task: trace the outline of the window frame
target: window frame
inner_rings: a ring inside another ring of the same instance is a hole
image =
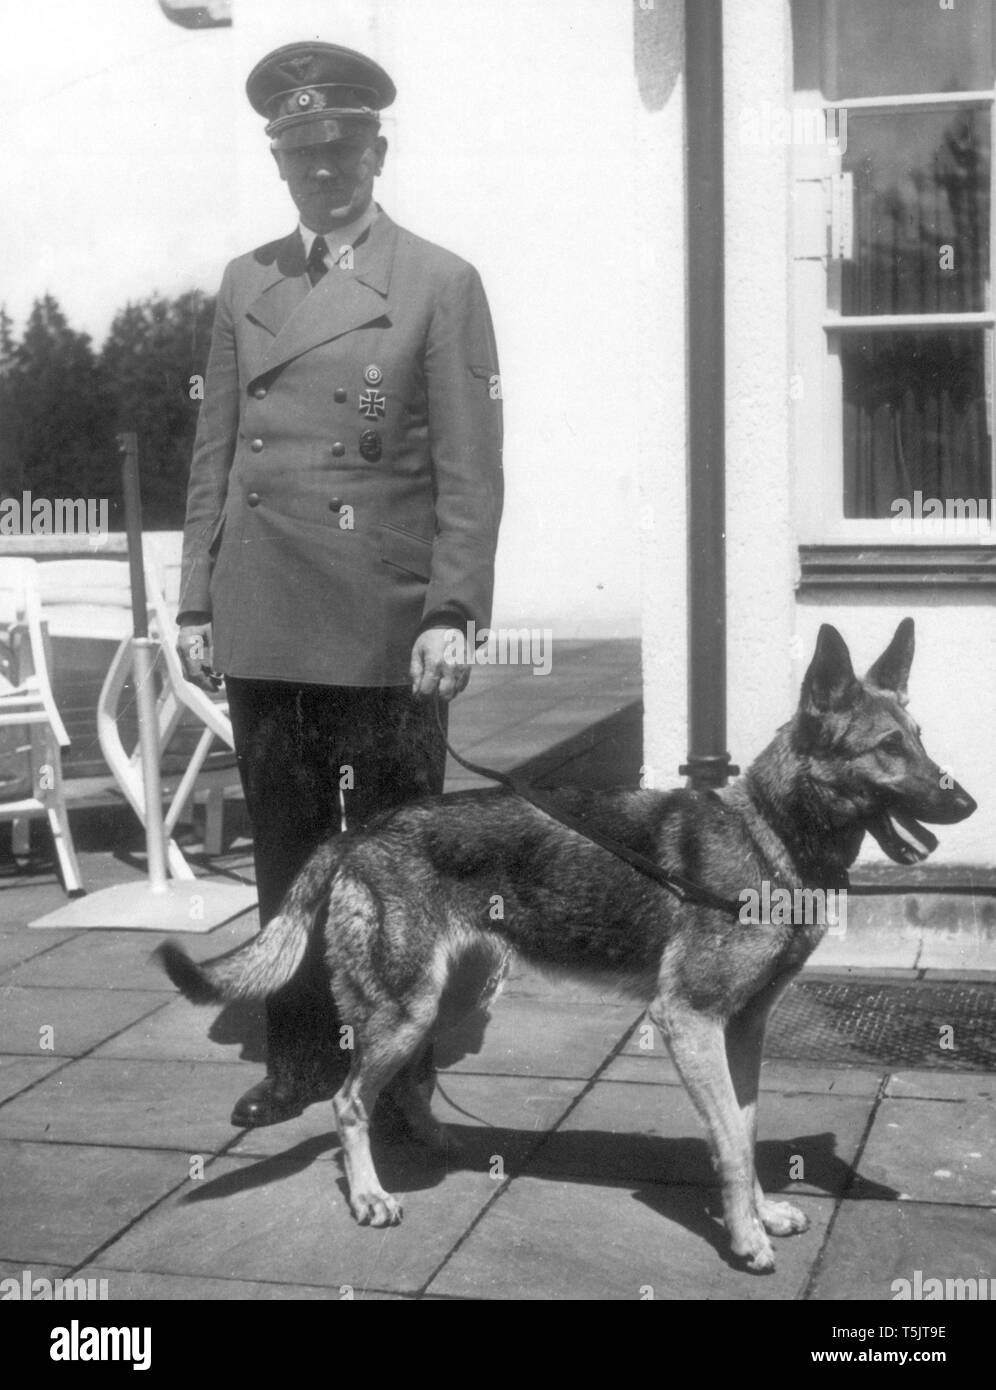
[[[905,534],[895,528],[893,518],[845,518],[844,513],[844,445],[842,344],[847,334],[936,328],[948,331],[986,331],[986,377],[990,422],[996,405],[996,308],[993,303],[996,280],[996,84],[992,89],[881,95],[830,100],[821,91],[795,90],[792,107],[809,111],[818,104],[827,123],[830,113],[872,111],[885,114],[916,110],[988,109],[990,137],[990,212],[988,308],[960,313],[845,315],[841,313],[842,260],[833,257],[830,241],[833,188],[842,166],[842,152],[831,147],[793,148],[796,226],[793,284],[797,374],[804,390],[796,400],[794,439],[799,467],[797,475],[798,532],[804,551],[822,545],[951,547],[984,547],[996,544],[996,519],[992,514],[996,485],[996,431],[990,429],[988,523],[962,524],[951,534]],[[806,39],[821,46],[825,35],[820,25]],[[817,296],[815,262],[822,263],[822,294]],[[813,449],[813,438],[820,438],[820,448]],[[806,395],[810,382],[818,388]],[[821,196],[813,196],[818,182]]]

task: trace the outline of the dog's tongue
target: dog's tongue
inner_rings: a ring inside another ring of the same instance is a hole
[[[928,829],[906,813],[893,811],[884,813],[868,824],[868,829],[888,856],[895,862],[906,865],[922,862],[938,847],[938,840]]]

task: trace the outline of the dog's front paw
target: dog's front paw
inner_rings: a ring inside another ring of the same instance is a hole
[[[350,1206],[355,1218],[360,1225],[369,1225],[375,1227],[384,1227],[400,1224],[403,1213],[402,1206],[396,1198],[382,1191],[375,1191],[352,1194],[350,1198]]]
[[[752,1223],[752,1228],[745,1237],[732,1239],[732,1251],[737,1260],[749,1271],[756,1274],[769,1274],[775,1272],[775,1261],[774,1250],[760,1222]]]
[[[809,1218],[798,1208],[787,1202],[775,1201],[766,1197],[758,1205],[759,1215],[766,1231],[770,1234],[778,1236],[786,1236],[803,1232],[809,1228]]]

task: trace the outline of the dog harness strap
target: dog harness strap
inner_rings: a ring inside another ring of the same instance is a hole
[[[719,896],[703,886],[660,867],[651,860],[610,837],[595,831],[561,808],[523,779],[468,761],[452,748],[443,729],[438,694],[434,697],[436,718],[448,752],[466,770],[497,782],[567,828],[616,856],[663,887],[681,901],[716,909],[739,919],[742,904],[737,901]]]

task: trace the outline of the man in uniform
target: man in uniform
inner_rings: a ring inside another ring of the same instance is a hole
[[[450,701],[468,681],[465,625],[488,626],[502,489],[500,382],[490,315],[478,273],[467,262],[397,226],[371,197],[388,149],[377,116],[396,96],[389,75],[365,56],[328,43],[283,46],[257,63],[246,84],[251,105],[266,118],[275,161],[301,216],[295,232],[231,262],[222,281],[190,475],[183,555],[179,645],[187,677],[211,688],[223,672],[253,835],[261,924],[269,920],[313,847],[344,824],[356,828],[383,809],[442,790],[445,750],[430,696]],[[318,962],[308,956],[293,984],[267,1004],[267,1077],[238,1100],[231,1120],[238,1125],[266,1125],[289,1117],[339,1085],[346,1060]]]

